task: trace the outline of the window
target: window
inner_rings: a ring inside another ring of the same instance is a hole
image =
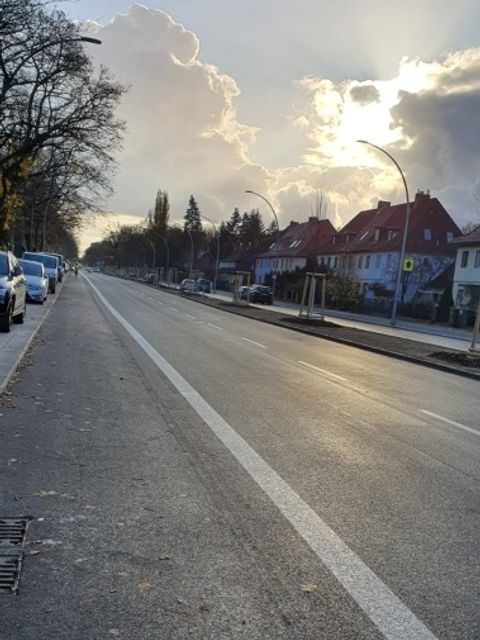
[[[469,258],[469,252],[470,251],[466,250],[462,252],[461,261],[461,268],[463,268],[467,267]]]
[[[480,268],[480,250],[477,250],[475,255],[475,259],[474,266],[476,268]]]
[[[358,261],[358,268],[361,269],[363,265],[363,256],[359,256]]]
[[[424,228],[423,232],[424,240],[429,241],[433,240],[432,239],[432,234],[431,229],[427,228]]]
[[[338,256],[335,256],[334,259],[334,268],[337,268],[338,264]]]
[[[376,268],[380,268],[381,266],[381,259],[382,257],[379,253],[376,257]]]
[[[392,230],[388,230],[387,237],[388,240],[391,240],[393,237],[393,232]]]
[[[378,242],[380,235],[380,229],[376,228],[374,234],[374,242]]]
[[[360,241],[364,240],[367,236],[369,232],[367,231],[369,230],[366,231],[361,235],[359,239]]]
[[[453,237],[453,232],[449,231],[447,233],[446,231],[446,236],[447,242],[451,242],[453,240],[454,236]]]
[[[369,255],[367,255],[366,258],[365,268],[368,269],[370,266],[370,262],[371,256]]]
[[[327,261],[327,266],[330,267],[331,261],[331,256],[328,256]]]

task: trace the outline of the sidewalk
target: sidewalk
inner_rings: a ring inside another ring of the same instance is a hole
[[[21,325],[13,324],[9,333],[0,333],[0,395],[4,392],[9,383],[11,378],[27,351],[30,345],[49,313],[51,308],[58,298],[61,293],[63,286],[63,282],[62,285],[57,285],[57,293],[53,296],[49,295],[45,304],[43,305],[27,303],[27,315],[24,324]]]
[[[389,319],[327,309],[325,319],[336,323],[337,325],[406,339],[443,348],[467,351],[471,341],[471,332],[466,330],[425,324],[403,319],[398,319],[395,327],[391,327]],[[283,302],[278,302],[268,307],[269,311],[298,317],[299,305]],[[210,294],[210,298],[226,301],[231,301],[233,295],[218,291],[216,294]],[[251,307],[265,309],[265,305],[252,304]]]

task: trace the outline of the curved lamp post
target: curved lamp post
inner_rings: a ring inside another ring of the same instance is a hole
[[[207,220],[212,226],[214,230],[217,240],[216,245],[216,251],[215,272],[213,289],[216,293],[217,288],[217,284],[218,272],[220,252],[220,234],[219,230],[213,221],[203,214],[200,214],[201,218]]]
[[[367,145],[381,152],[390,159],[397,169],[401,177],[404,186],[406,198],[406,215],[398,267],[394,297],[392,312],[390,322],[391,326],[395,327],[398,303],[400,297],[402,280],[403,265],[405,256],[410,214],[409,192],[407,182],[404,174],[400,166],[393,156],[384,149],[383,148],[365,140],[357,140],[358,143]]]
[[[275,247],[276,251],[275,254],[275,267],[274,271],[272,275],[272,298],[276,297],[275,296],[276,282],[278,274],[279,258],[279,246],[280,232],[278,218],[274,208],[270,202],[262,195],[254,191],[250,190],[246,190],[245,193],[251,194],[256,196],[260,198],[268,205],[272,212],[276,225],[277,230],[276,233],[277,238]]]

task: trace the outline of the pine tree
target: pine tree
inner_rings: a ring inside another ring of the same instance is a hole
[[[184,218],[184,229],[193,232],[199,232],[202,230],[201,215],[200,210],[196,201],[193,195],[191,195],[189,201],[189,205],[186,211]]]

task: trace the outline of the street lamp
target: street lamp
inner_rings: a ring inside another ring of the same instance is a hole
[[[399,172],[404,186],[406,198],[406,215],[400,254],[394,297],[392,312],[390,322],[391,326],[395,327],[398,303],[401,291],[403,265],[405,257],[407,239],[410,215],[410,211],[409,192],[405,176],[400,166],[393,156],[384,149],[383,148],[365,140],[357,140],[358,143],[368,145],[381,152],[391,160]]]
[[[276,213],[271,203],[262,195],[258,193],[251,190],[246,190],[245,193],[251,194],[256,196],[260,198],[268,205],[272,212],[276,225],[276,234],[277,240],[275,246],[276,251],[275,254],[275,269],[272,275],[272,300],[275,296],[276,280],[277,280],[279,260],[279,244],[280,232],[278,218]]]
[[[213,221],[203,214],[201,214],[201,218],[203,218],[209,222],[212,226],[214,228],[215,234],[217,238],[216,249],[216,256],[215,269],[214,284],[213,288],[216,294],[217,287],[218,269],[219,265],[220,249],[220,233]]]

